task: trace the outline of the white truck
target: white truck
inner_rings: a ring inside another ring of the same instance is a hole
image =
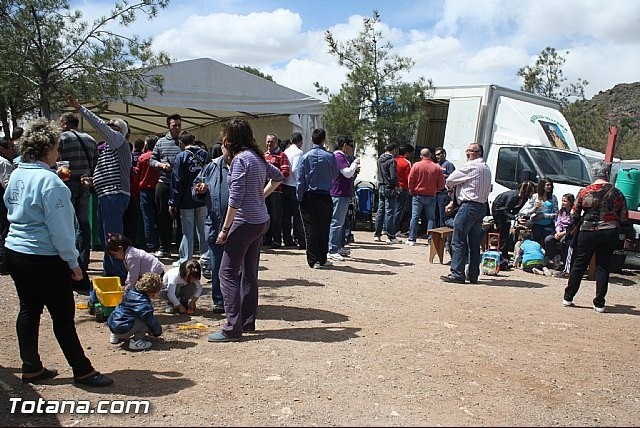
[[[537,181],[542,178],[550,178],[554,183],[554,192],[560,203],[563,193],[576,194],[583,187],[592,182],[590,163],[579,151],[569,125],[560,111],[560,105],[557,101],[528,93],[494,85],[438,87],[426,104],[426,117],[420,123],[415,142],[416,147],[444,147],[447,153],[447,159],[459,167],[466,162],[465,150],[470,143],[477,142],[484,147],[484,158],[492,172],[493,183],[489,203],[499,194],[509,189],[514,189],[524,180]]]

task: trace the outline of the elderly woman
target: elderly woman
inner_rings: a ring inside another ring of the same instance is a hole
[[[226,322],[221,331],[210,334],[207,341],[214,342],[239,341],[245,331],[254,331],[258,301],[258,266],[262,238],[269,226],[269,216],[264,199],[277,188],[284,178],[280,170],[267,162],[255,141],[251,127],[245,120],[234,119],[224,123],[221,135],[223,144],[232,157],[228,178],[229,194],[228,208],[216,242],[225,245],[219,273],[226,317]]]
[[[51,317],[55,336],[68,362],[72,367],[75,383],[93,386],[107,386],[113,383],[112,379],[95,371],[84,352],[77,335],[74,322],[74,300],[71,280],[81,280],[83,274],[78,262],[78,252],[75,247],[74,210],[70,200],[71,194],[69,189],[51,168],[58,158],[58,147],[61,131],[55,124],[44,119],[36,119],[20,139],[22,159],[17,170],[11,174],[3,200],[7,208],[10,227],[5,246],[7,268],[15,284],[20,304],[16,326],[22,364],[22,380],[26,383],[33,383],[55,377],[58,371],[43,367],[38,348],[40,318],[45,305]]]
[[[584,274],[594,253],[596,258],[596,296],[593,300],[593,309],[600,313],[605,313],[605,298],[608,288],[610,262],[613,252],[618,244],[620,223],[628,221],[628,212],[624,195],[613,185],[608,182],[611,164],[599,162],[592,167],[595,181],[581,190],[577,196],[572,213],[578,231],[575,237],[573,256],[569,280],[564,292],[563,306],[574,306],[573,299],[579,289]]]

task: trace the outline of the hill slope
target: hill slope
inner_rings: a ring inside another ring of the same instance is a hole
[[[625,84],[619,84],[608,90],[600,92],[590,100],[578,101],[570,105],[563,111],[574,133],[578,146],[604,152],[606,147],[609,126],[618,126],[618,137],[615,156],[624,159],[640,159],[640,82]]]

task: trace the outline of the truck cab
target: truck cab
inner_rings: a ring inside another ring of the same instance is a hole
[[[543,178],[550,178],[554,183],[554,193],[560,202],[563,193],[576,194],[583,187],[592,182],[591,169],[587,160],[579,151],[569,125],[560,111],[560,105],[557,101],[527,93],[494,85],[440,87],[435,89],[432,98],[427,101],[425,108],[425,119],[420,122],[416,138],[416,147],[443,147],[447,153],[447,159],[458,168],[466,162],[465,150],[470,143],[477,142],[483,146],[485,160],[492,172],[492,189],[489,199],[489,204],[502,192],[515,188],[524,180],[538,181]]]

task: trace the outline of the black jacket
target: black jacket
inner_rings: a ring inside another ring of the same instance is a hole
[[[514,220],[517,214],[524,203],[523,201],[518,205],[519,194],[519,190],[509,190],[498,195],[494,201],[491,208],[491,215],[498,220]]]

